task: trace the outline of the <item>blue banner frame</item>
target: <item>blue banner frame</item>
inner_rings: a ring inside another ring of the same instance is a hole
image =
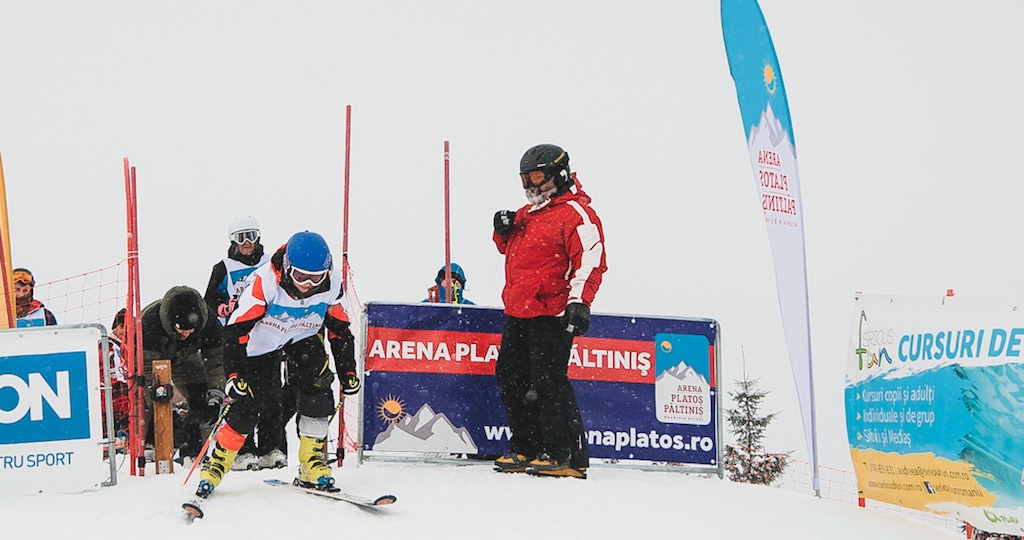
[[[392,304],[368,303],[366,307],[366,367],[363,402],[362,450],[366,452],[409,452],[500,455],[508,450],[508,430],[493,374],[501,334],[506,318],[500,309],[439,304]],[[592,457],[678,463],[719,469],[721,418],[717,388],[719,326],[714,320],[641,317],[594,314],[587,336],[577,338],[570,364],[570,376],[580,405]]]

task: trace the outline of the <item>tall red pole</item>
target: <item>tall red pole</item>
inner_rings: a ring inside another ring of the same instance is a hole
[[[456,299],[453,293],[451,283],[451,265],[450,242],[450,199],[449,195],[450,179],[450,152],[449,141],[445,140],[444,143],[444,224],[445,246],[445,287],[448,303],[455,303]]]
[[[141,327],[139,323],[139,310],[140,300],[138,247],[137,200],[137,189],[135,168],[130,166],[127,156],[123,161],[126,198],[126,212],[128,284],[126,303],[125,330],[125,342],[121,350],[127,357],[130,374],[134,374],[131,380],[130,391],[131,406],[129,432],[129,455],[131,459],[130,471],[132,475],[144,476],[145,469],[144,450],[145,422],[143,394],[143,365],[141,351]]]
[[[343,221],[342,258],[342,285],[343,291],[347,285],[348,269],[348,242],[349,220],[350,155],[351,149],[351,105],[346,105],[346,114],[345,145],[344,172]]]
[[[351,105],[346,105],[345,147],[344,170],[343,209],[342,267],[342,289],[347,295],[347,279],[349,271],[348,254],[349,219],[350,167],[351,137]],[[345,452],[345,431],[346,427],[345,410],[345,396],[339,385],[338,424],[338,432],[336,454],[338,466],[342,466]],[[338,373],[339,379],[344,374]]]
[[[126,293],[125,341],[122,345],[124,355],[129,367],[129,373],[135,374],[133,349],[134,335],[134,318],[130,316],[134,298],[132,284],[132,267],[134,263],[134,257],[132,249],[132,194],[130,168],[128,158],[124,157],[123,161],[126,210],[126,256],[128,271],[128,285]],[[132,377],[130,388],[129,442],[130,472],[133,477],[137,473],[135,460],[138,441],[138,428],[137,421],[139,412],[135,400],[135,381]]]
[[[142,335],[141,316],[140,271],[137,194],[137,184],[136,169],[133,165],[131,169],[132,201],[132,245],[135,261],[132,272],[133,294],[134,298],[132,308],[135,321],[134,330],[134,347],[138,403],[139,411],[144,411],[144,365]],[[140,469],[139,476],[145,476],[144,438],[146,433],[145,413],[139,414],[140,438],[136,448],[137,453],[136,458]]]

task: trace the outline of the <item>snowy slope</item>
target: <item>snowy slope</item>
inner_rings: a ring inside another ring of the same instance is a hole
[[[741,539],[766,538],[852,540],[963,538],[961,534],[877,510],[861,509],[851,504],[825,501],[784,489],[736,484],[725,480],[665,472],[645,472],[601,466],[592,467],[588,480],[542,478],[494,473],[487,462],[464,465],[371,461],[358,466],[350,461],[336,476],[347,491],[368,494],[395,493],[400,501],[378,513],[262,483],[263,478],[289,478],[289,470],[230,473],[205,507],[208,516],[188,526],[178,508],[196,482],[194,476],[187,487],[182,485],[186,472],[178,467],[173,475],[128,476],[125,463],[119,485],[76,494],[44,494],[0,499],[0,523],[4,524],[3,538],[103,539],[114,533],[143,532],[148,539],[180,538],[197,533],[202,538],[282,538],[277,534],[313,535],[342,538],[494,539],[553,538],[696,538]]]

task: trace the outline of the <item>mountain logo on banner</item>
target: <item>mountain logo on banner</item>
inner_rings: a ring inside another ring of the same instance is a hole
[[[431,452],[477,454],[478,448],[467,429],[463,427],[455,427],[444,413],[436,413],[426,402],[414,415],[406,415],[391,424],[377,436],[371,449],[377,451]]]
[[[790,143],[790,137],[781,121],[775,114],[769,103],[760,118],[760,123],[751,129],[748,143],[750,148],[751,162],[758,179],[757,186],[766,223],[770,227],[779,227],[787,235],[799,234],[802,227],[802,218],[800,210],[798,178],[795,150]]]
[[[657,378],[655,384],[657,420],[664,423],[670,423],[696,425],[708,425],[711,420],[711,393],[710,386],[705,377],[682,361],[675,366],[662,372]]]

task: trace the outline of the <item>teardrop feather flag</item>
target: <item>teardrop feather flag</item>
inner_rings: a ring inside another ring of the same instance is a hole
[[[795,144],[784,84],[769,30],[756,0],[721,0],[722,29],[730,70],[735,84],[750,160],[773,255],[779,303],[788,352],[795,380],[812,472],[815,493],[819,495],[812,365],[811,358],[803,215]]]

